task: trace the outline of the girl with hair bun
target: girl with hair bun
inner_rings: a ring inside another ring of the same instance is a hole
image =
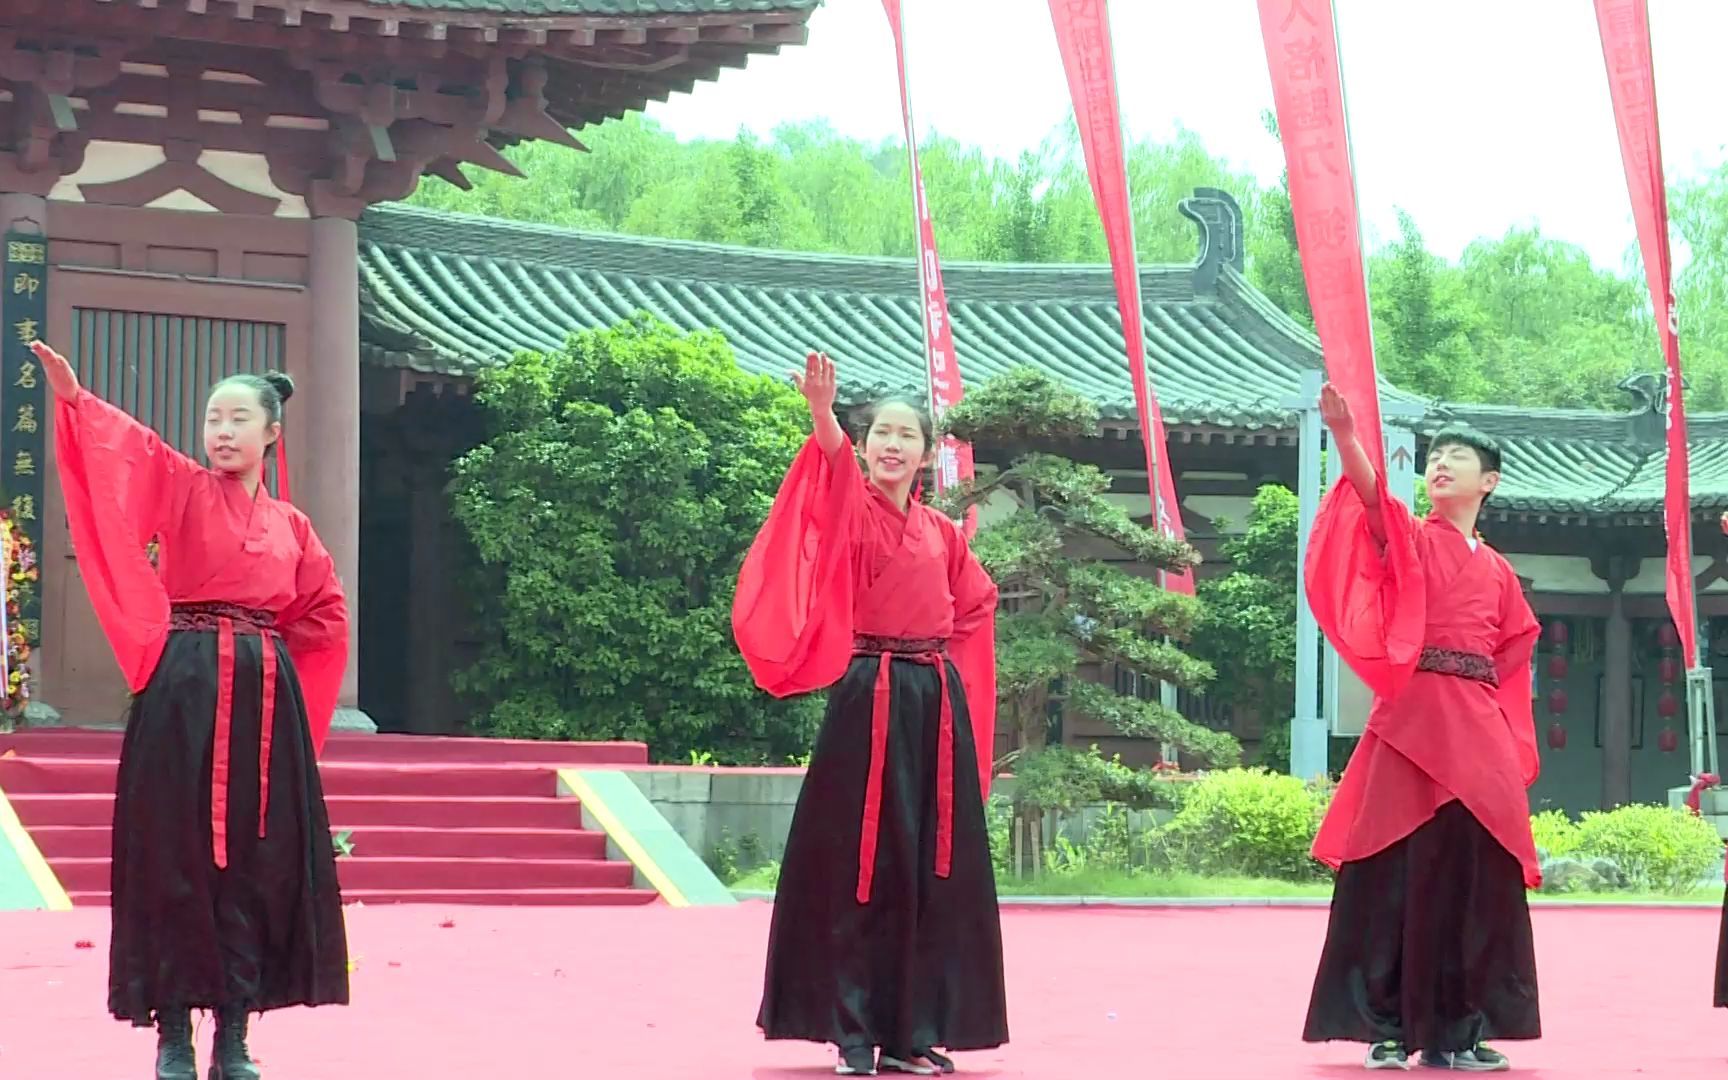
[[[302,511],[272,497],[263,483],[265,453],[279,444],[283,409],[294,383],[281,373],[233,375],[216,384],[205,403],[204,440],[208,469],[177,452],[135,419],[83,389],[67,359],[39,341],[32,346],[56,397],[55,448],[72,540],[92,605],[134,695],[119,762],[113,831],[109,1009],[117,1019],[158,1028],[157,1080],[197,1080],[190,1011],[206,1009],[216,1014],[210,1080],[257,1080],[246,1042],[248,1014],[297,1005],[346,1004],[349,996],[347,947],[334,853],[316,759],[331,723],[348,655],[349,614],[333,562]]]

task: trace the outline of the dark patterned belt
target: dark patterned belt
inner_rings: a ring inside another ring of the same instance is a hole
[[[873,692],[871,730],[871,747],[862,820],[856,900],[861,904],[870,902],[878,842],[885,756],[891,699],[891,665],[895,658],[933,666],[938,676],[940,701],[937,773],[937,815],[935,873],[941,879],[951,875],[953,826],[954,721],[948,684],[946,638],[914,639],[858,634],[853,642],[856,656],[878,656],[878,670]]]
[[[946,652],[948,640],[939,638],[917,639],[870,635],[856,635],[854,642],[854,653],[862,655],[878,655],[886,653],[900,655],[941,654]]]
[[[273,640],[275,617],[271,612],[220,602],[173,604],[169,621],[172,631],[211,632],[218,634],[218,664],[211,779],[211,825],[214,863],[220,870],[228,867],[227,820],[235,663],[235,634],[244,634],[261,638],[261,676],[258,838],[264,839],[269,801],[269,782],[277,677],[277,658]]]
[[[204,632],[220,632],[224,619],[235,629],[258,634],[274,628],[275,614],[266,611],[221,602],[175,603],[171,609],[171,629],[175,631]]]
[[[1478,653],[1434,647],[1423,647],[1417,666],[1417,670],[1456,677],[1483,683],[1495,688],[1499,688],[1499,680],[1495,664],[1491,657]]]

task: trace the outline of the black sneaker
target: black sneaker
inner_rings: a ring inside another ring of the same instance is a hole
[[[1477,1044],[1473,1049],[1462,1051],[1424,1051],[1420,1061],[1424,1067],[1431,1068],[1479,1072],[1507,1071],[1511,1068],[1507,1057],[1483,1044]]]
[[[839,1059],[834,1072],[843,1076],[877,1076],[875,1047],[867,1046],[839,1047]]]
[[[1364,1062],[1365,1068],[1369,1070],[1407,1070],[1412,1067],[1408,1055],[1403,1045],[1396,1041],[1386,1041],[1375,1045],[1371,1048]]]

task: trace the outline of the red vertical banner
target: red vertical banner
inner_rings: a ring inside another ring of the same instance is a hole
[[[1185,538],[1161,410],[1150,385],[1146,362],[1142,303],[1127,178],[1124,142],[1114,68],[1107,0],[1050,0],[1049,6],[1069,86],[1090,181],[1108,246],[1146,461],[1154,525],[1163,534],[1180,540]],[[1191,594],[1195,591],[1192,571],[1164,574],[1165,586],[1174,591]]]
[[[1675,302],[1673,293],[1667,210],[1647,5],[1645,0],[1596,0],[1595,6],[1625,174],[1666,369],[1664,404],[1667,438],[1665,516],[1668,549],[1666,595],[1670,613],[1681,640],[1685,665],[1689,671],[1698,665],[1697,622],[1692,572],[1691,502],[1689,488],[1689,455]]]
[[[912,180],[917,231],[921,307],[927,363],[928,390],[932,414],[939,424],[946,410],[962,400],[964,389],[953,341],[949,311],[934,234],[919,163],[905,60],[901,0],[882,0],[894,37],[910,176]],[[973,447],[951,436],[945,436],[937,452],[936,485],[939,492],[974,478]],[[968,537],[976,530],[978,508],[971,508],[964,523]]]
[[[1328,378],[1351,406],[1362,445],[1379,471],[1385,472],[1384,450],[1356,192],[1351,162],[1332,0],[1258,0],[1259,16],[1271,80],[1280,135],[1286,158],[1291,201],[1305,281]]]

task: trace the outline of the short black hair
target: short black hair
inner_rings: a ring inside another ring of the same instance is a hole
[[[1428,447],[1429,452],[1449,446],[1463,446],[1474,451],[1484,472],[1500,472],[1502,468],[1502,455],[1498,442],[1484,433],[1463,425],[1449,425],[1442,428],[1430,437]]]

